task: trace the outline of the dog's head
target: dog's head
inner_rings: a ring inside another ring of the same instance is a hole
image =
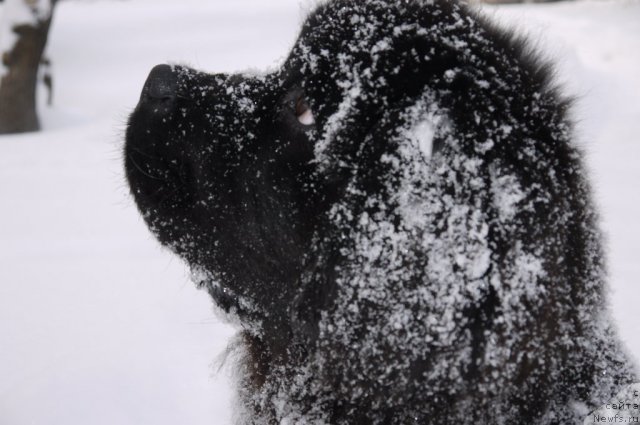
[[[158,239],[205,273],[204,282],[220,306],[237,309],[245,323],[268,325],[285,347],[296,332],[319,344],[313,346],[340,365],[328,379],[344,380],[344,394],[376,393],[381,403],[387,391],[428,373],[440,373],[437,391],[448,392],[461,378],[480,379],[491,374],[495,364],[508,364],[508,347],[524,346],[539,337],[526,330],[563,302],[552,305],[547,300],[564,296],[562,277],[587,268],[586,247],[598,238],[577,224],[593,220],[581,197],[586,193],[575,152],[570,145],[564,103],[549,84],[548,68],[534,60],[522,42],[484,22],[454,1],[336,0],[322,5],[308,17],[289,56],[279,68],[265,75],[201,73],[182,66],[159,65],[150,73],[126,132],[125,167],[136,203]],[[519,374],[515,366],[504,373]],[[517,310],[527,304],[526,315]]]
[[[473,84],[466,70],[454,66],[462,61],[460,48],[452,34],[449,43],[442,43],[443,32],[454,32],[455,20],[449,2],[435,2],[426,14],[420,2],[354,1],[345,0],[328,3],[311,14],[284,65],[269,74],[208,74],[180,66],[159,65],[150,72],[136,108],[130,118],[126,134],[125,167],[134,198],[150,228],[162,242],[187,259],[190,263],[231,275],[244,275],[249,269],[279,275],[297,270],[322,216],[343,197],[347,183],[357,175],[371,191],[386,180],[377,175],[389,172],[390,164],[379,165],[379,159],[396,152],[400,138],[413,137],[420,142],[421,156],[426,159],[444,146],[443,126],[456,123],[449,118],[452,104],[461,100],[468,107],[462,120],[477,120],[487,108],[486,104],[472,113],[475,94],[482,88]],[[431,122],[424,122],[425,113],[431,117]]]

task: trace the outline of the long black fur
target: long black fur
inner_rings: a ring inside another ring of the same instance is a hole
[[[498,28],[461,4],[442,0],[334,0],[321,5],[307,19],[289,57],[279,69],[267,75],[207,74],[177,66],[150,78],[127,128],[124,165],[135,201],[153,233],[192,266],[196,280],[241,327],[245,350],[240,391],[243,407],[240,423],[424,424],[492,423],[517,424],[580,424],[588,413],[637,378],[606,315],[604,263],[596,217],[567,115],[571,104],[553,85],[551,66],[538,58],[526,41]],[[311,106],[316,124],[304,126],[296,118],[296,101],[303,99]],[[421,143],[428,138],[432,144],[428,153]]]

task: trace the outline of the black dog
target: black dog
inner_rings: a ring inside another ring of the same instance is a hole
[[[152,70],[127,128],[125,169],[137,205],[156,238],[186,260],[219,306],[236,318],[242,328],[245,351],[240,388],[245,408],[241,421],[248,423],[423,424],[579,424],[589,412],[636,378],[605,313],[604,274],[599,232],[579,154],[572,142],[567,102],[551,84],[549,66],[539,61],[525,42],[490,24],[465,7],[445,0],[337,0],[321,6],[308,18],[288,59],[278,71],[265,75],[203,74],[184,67],[161,65]]]

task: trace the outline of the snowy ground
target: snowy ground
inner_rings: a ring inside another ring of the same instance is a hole
[[[122,172],[120,155],[124,125],[149,69],[155,64],[176,60],[206,70],[224,71],[275,66],[289,49],[308,4],[293,0],[238,0],[231,2],[196,0],[140,0],[132,1],[65,1],[58,5],[50,39],[50,55],[54,62],[55,108],[42,110],[45,132],[0,138],[0,382],[0,424],[119,424],[228,424],[231,420],[231,396],[228,372],[217,373],[216,362],[233,330],[217,321],[206,294],[195,290],[183,265],[157,245],[145,229],[129,197]],[[613,313],[630,350],[640,359],[640,314],[638,310],[640,263],[636,245],[640,239],[640,167],[636,166],[640,153],[640,1],[612,0],[485,8],[489,14],[532,35],[549,56],[561,61],[560,77],[579,99],[576,115],[609,241]]]

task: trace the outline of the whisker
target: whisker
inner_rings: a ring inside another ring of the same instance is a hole
[[[141,172],[144,175],[152,179],[160,181],[167,183],[169,183],[169,181],[163,178],[151,175],[140,166],[135,160],[131,154],[129,154],[128,157],[137,170]]]
[[[134,146],[129,146],[129,150],[130,149],[140,154],[141,155],[154,160],[160,160],[160,158],[152,155],[146,152],[141,150],[138,148]]]

